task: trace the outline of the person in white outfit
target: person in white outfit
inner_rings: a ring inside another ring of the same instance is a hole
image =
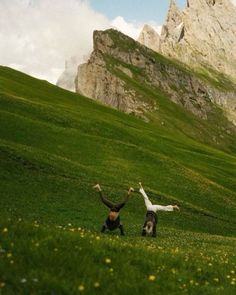
[[[174,211],[174,209],[180,210],[178,206],[176,205],[169,205],[165,206],[159,205],[153,205],[151,201],[149,199],[142,186],[141,182],[139,183],[140,187],[139,191],[142,195],[143,196],[147,211],[146,213],[146,217],[142,232],[142,236],[146,236],[147,232],[148,234],[152,234],[153,237],[156,237],[156,227],[158,219],[156,212],[159,211]]]

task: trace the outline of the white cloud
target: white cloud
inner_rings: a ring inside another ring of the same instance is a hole
[[[117,16],[113,21],[112,19],[111,26],[115,28],[116,28],[122,32],[135,39],[137,39],[144,25],[144,23],[132,22],[133,23],[125,21],[125,19],[121,16]],[[150,25],[160,34],[161,26],[158,26],[155,22],[151,21],[148,21],[150,22],[146,22]]]
[[[0,64],[6,65],[20,70],[36,77],[44,79],[54,83],[63,71],[65,63],[70,57],[75,56],[78,63],[83,61],[84,56],[88,56],[92,49],[92,36],[93,30],[106,29],[110,27],[115,27],[124,33],[136,39],[144,24],[133,22],[134,23],[127,22],[120,16],[110,21],[103,15],[93,10],[90,6],[88,0],[0,0]],[[158,30],[160,30],[156,23],[148,23]]]
[[[35,0],[31,1],[27,0],[0,0],[0,64],[8,65],[38,77],[46,79],[54,83],[62,71],[64,67],[65,60],[69,57],[75,55],[80,59],[92,49],[92,33],[94,29],[104,29],[109,27],[109,21],[102,15],[92,10],[89,6],[87,1],[79,0]]]

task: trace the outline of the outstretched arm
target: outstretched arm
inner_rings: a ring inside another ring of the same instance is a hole
[[[115,206],[117,210],[119,210],[124,207],[124,206],[128,200],[132,192],[134,192],[134,189],[131,187],[130,187],[126,196],[123,202],[116,205]]]
[[[103,196],[102,190],[99,184],[95,185],[94,187],[99,194],[102,201],[107,207],[111,209],[112,208],[114,208],[115,204],[108,200]]]

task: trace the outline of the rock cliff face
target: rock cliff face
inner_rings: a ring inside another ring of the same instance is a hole
[[[129,53],[123,52],[111,37],[111,35],[117,35],[113,29],[105,31],[94,31],[94,50],[88,62],[79,66],[75,81],[76,91],[77,92],[86,96],[100,101],[121,111],[128,113],[142,114],[146,111],[155,108],[155,103],[151,104],[144,101],[139,96],[134,89],[127,87],[126,82],[113,73],[113,72],[107,61],[107,58],[113,58],[130,63],[129,60],[131,57]],[[122,72],[128,77],[132,78],[133,76],[132,71],[118,63],[116,64],[115,69]],[[117,33],[134,42],[133,40],[117,32]]]
[[[163,25],[158,47],[156,45],[156,41],[149,36],[154,34],[153,29],[145,25],[141,35],[138,41],[144,45],[167,56],[178,59],[185,63],[195,66],[207,66],[232,77],[236,80],[236,49],[236,24],[236,8],[230,0],[187,0],[187,7],[182,11],[177,7],[175,0],[171,0],[167,18],[165,24]]]
[[[171,0],[170,6],[166,22],[162,30],[160,44],[160,52],[167,56],[176,58],[188,64],[195,65],[209,66],[216,70],[236,78],[236,50],[233,49],[236,48],[236,7],[232,4],[230,0],[187,0],[187,7],[181,12],[177,7],[174,0]]]
[[[140,34],[137,41],[153,50],[158,52],[160,49],[160,37],[158,33],[150,26],[146,24],[143,28],[143,29]]]
[[[187,0],[187,7],[182,11],[178,9],[175,0],[171,0],[169,9],[166,21],[162,28],[158,49],[153,48],[154,40],[150,40],[149,36],[149,27],[142,31],[142,37],[138,40],[146,46],[170,58],[174,58],[195,68],[204,68],[212,69],[231,77],[232,81],[236,81],[236,50],[233,49],[236,48],[236,7],[232,4],[230,0]],[[216,103],[222,107],[226,113],[227,117],[236,125],[236,97],[235,90],[229,89],[223,92],[208,85],[207,91],[212,102]],[[145,42],[145,37],[149,39],[149,42]],[[220,74],[218,79],[221,80]]]
[[[204,76],[197,76],[191,73],[189,69],[167,59],[119,32],[114,30],[108,30],[106,31],[95,31],[94,36],[94,50],[88,62],[78,67],[78,73],[76,79],[76,91],[84,95],[101,101],[120,110],[130,113],[133,112],[139,114],[156,108],[155,102],[150,101],[146,102],[136,93],[135,89],[126,84],[127,79],[134,80],[141,84],[144,83],[162,91],[169,96],[172,101],[181,105],[199,117],[206,119],[207,115],[211,108],[211,102],[215,102],[223,106],[227,104],[233,104],[235,96],[235,91],[233,87],[228,91],[216,87],[208,81],[204,81]],[[230,114],[232,120],[232,114]]]
[[[137,113],[135,114],[143,113],[150,106],[138,100],[137,96],[134,90],[130,90],[126,88],[126,83],[121,79],[114,75],[107,69],[106,64],[101,53],[96,51],[92,53],[92,54],[88,63],[83,64],[78,67],[78,71],[76,79],[76,92],[86,96],[100,101],[121,111],[128,113]],[[126,68],[122,69],[120,70],[124,70],[126,74],[132,76],[132,73]]]

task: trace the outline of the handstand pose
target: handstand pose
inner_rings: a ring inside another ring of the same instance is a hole
[[[142,186],[141,182],[139,183],[140,187],[139,192],[141,193],[144,199],[147,210],[145,222],[143,227],[142,234],[144,236],[146,236],[147,233],[150,234],[152,233],[152,237],[156,237],[156,227],[158,219],[157,216],[156,212],[159,211],[174,211],[174,209],[180,210],[178,206],[176,205],[160,206],[162,205],[153,205],[146,194]]]
[[[99,194],[102,201],[110,210],[109,214],[101,230],[102,234],[106,229],[108,229],[112,231],[118,228],[120,229],[121,236],[122,235],[124,235],[124,231],[122,223],[120,221],[119,211],[122,209],[128,200],[129,197],[134,190],[130,187],[126,197],[125,198],[123,202],[116,204],[106,199],[103,195],[102,190],[99,184],[98,184],[93,187],[97,190],[97,191]]]

